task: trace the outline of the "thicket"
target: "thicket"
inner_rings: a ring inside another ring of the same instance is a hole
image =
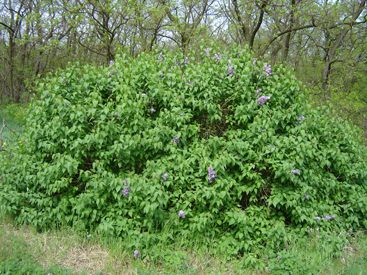
[[[145,257],[145,248],[163,240],[169,242],[180,236],[202,239],[216,244],[218,251],[226,253],[229,257],[246,254],[248,263],[255,263],[260,250],[265,247],[275,252],[282,249],[291,235],[301,236],[313,232],[338,232],[367,227],[367,152],[362,143],[359,128],[329,117],[327,108],[315,110],[306,102],[303,88],[290,71],[281,66],[272,68],[261,60],[255,60],[248,49],[236,47],[227,52],[203,47],[201,52],[191,52],[187,55],[156,51],[133,58],[122,52],[107,68],[74,65],[49,77],[37,86],[40,96],[30,104],[23,146],[14,149],[10,155],[2,151],[0,196],[1,210],[14,216],[18,222],[31,224],[41,228],[64,224],[72,225],[87,231],[95,229],[104,234],[117,236],[129,241],[136,257]],[[336,242],[337,250],[343,244]]]

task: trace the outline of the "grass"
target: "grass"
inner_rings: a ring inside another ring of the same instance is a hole
[[[5,117],[5,123],[6,127],[3,129],[1,137],[4,143],[0,145],[4,150],[11,145],[22,146],[23,144],[21,138],[26,119],[26,106],[14,104],[8,105],[0,105],[0,132],[3,126],[3,120]]]
[[[307,274],[367,274],[367,235],[363,232],[340,232],[327,236],[320,236],[316,231],[310,232],[310,236],[300,239],[295,239],[287,244],[284,250],[272,255],[269,251],[261,251],[256,257],[263,260],[263,266],[257,268],[244,265],[244,258],[227,260],[226,256],[216,252],[214,241],[178,239],[173,242],[164,242],[152,245],[143,251],[141,257],[135,259],[133,255],[135,244],[126,239],[119,238],[112,236],[102,236],[95,232],[91,233],[82,229],[66,227],[40,232],[33,227],[25,225],[17,225],[12,218],[0,212],[0,274],[198,274]],[[13,130],[21,136],[25,119],[24,106],[14,105],[9,105],[0,109],[0,119],[6,116],[6,124]],[[3,132],[4,147],[10,145],[22,146],[20,137],[6,128]],[[348,242],[344,244],[340,241],[344,235],[349,235]],[[335,248],[337,243],[342,243],[341,247]]]

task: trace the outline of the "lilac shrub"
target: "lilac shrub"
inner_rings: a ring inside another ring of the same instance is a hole
[[[24,146],[14,147],[11,157],[1,153],[1,168],[0,200],[1,210],[11,215],[20,223],[26,222],[42,228],[63,224],[83,223],[89,232],[93,230],[131,242],[128,246],[146,250],[145,244],[169,243],[183,235],[188,239],[210,240],[218,244],[216,248],[231,257],[254,255],[261,249],[278,250],[285,246],[288,234],[306,232],[308,226],[336,232],[347,231],[350,227],[367,228],[367,151],[363,145],[357,128],[324,115],[328,109],[314,110],[307,102],[304,92],[290,71],[282,66],[272,68],[265,64],[266,60],[255,60],[250,50],[236,46],[231,47],[231,52],[203,45],[201,54],[190,51],[189,57],[179,51],[169,52],[155,50],[130,57],[125,53],[117,54],[113,66],[114,73],[110,79],[111,67],[70,67],[47,79],[42,79],[38,89],[39,98],[31,102],[24,139]]]

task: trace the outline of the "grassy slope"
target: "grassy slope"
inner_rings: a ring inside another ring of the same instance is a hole
[[[228,261],[221,255],[212,255],[210,247],[204,247],[200,245],[200,240],[177,240],[173,245],[167,246],[163,244],[159,247],[151,247],[147,254],[153,254],[161,249],[166,251],[164,258],[149,258],[149,255],[135,260],[131,249],[132,245],[125,240],[121,241],[113,237],[103,238],[97,234],[91,234],[74,229],[66,228],[39,233],[32,227],[15,225],[12,219],[0,213],[0,274],[10,270],[12,274],[144,274],[269,274],[269,268],[261,271],[253,269],[244,269],[242,258]],[[272,269],[272,274],[287,274],[285,270],[289,270],[289,274],[304,274],[306,269],[308,274],[367,274],[367,235],[361,232],[350,237],[351,242],[345,246],[338,256],[331,252],[332,248],[319,241],[317,234],[290,244],[284,253],[268,262],[264,254],[259,256],[264,258],[266,265]],[[25,119],[24,107],[17,105],[13,105],[0,108],[1,126],[3,117],[5,116],[8,127],[21,135]],[[3,132],[3,141],[9,145],[21,145],[21,138],[13,133],[6,127]]]

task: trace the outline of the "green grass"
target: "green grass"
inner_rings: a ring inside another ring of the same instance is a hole
[[[256,268],[245,264],[245,257],[227,259],[225,255],[218,253],[215,241],[202,239],[190,240],[183,238],[172,241],[168,234],[165,242],[147,245],[138,259],[134,259],[133,253],[135,245],[127,238],[123,239],[112,236],[102,236],[95,232],[86,232],[84,228],[75,228],[66,227],[40,232],[33,227],[25,225],[17,225],[11,217],[4,215],[0,212],[0,274],[199,274],[338,274],[367,274],[367,235],[363,232],[337,232],[333,235],[320,235],[317,230],[310,231],[310,235],[301,239],[295,239],[289,242],[283,250],[276,254],[269,253],[266,249],[257,253],[254,257],[261,259],[262,265]],[[7,127],[3,132],[3,139],[7,146],[22,146],[21,135],[25,119],[24,106],[13,105],[0,108],[0,119],[6,116],[6,124],[18,134],[12,133]],[[348,243],[343,242],[343,237],[348,235]]]
[[[335,252],[333,247],[328,245],[327,239],[314,235],[290,242],[284,250],[270,258],[266,250],[257,255],[264,260],[264,268],[258,269],[244,266],[243,258],[227,260],[223,255],[215,253],[214,244],[205,247],[199,243],[204,240],[178,240],[169,245],[159,244],[150,247],[143,252],[140,258],[134,260],[132,244],[127,239],[123,240],[112,236],[107,237],[101,236],[96,233],[83,232],[69,227],[41,232],[32,227],[24,225],[16,225],[11,217],[0,214],[0,274],[7,274],[2,270],[32,270],[31,274],[47,274],[42,272],[46,271],[51,274],[211,274],[367,274],[367,236],[362,231],[351,235],[350,240],[341,250]],[[27,273],[8,273],[12,274],[29,274]],[[338,238],[338,234],[333,237]]]
[[[4,127],[3,131],[1,136],[3,141],[2,148],[5,149],[10,147],[8,146],[22,146],[22,142],[21,137],[25,123],[26,119],[26,106],[22,105],[11,104],[9,105],[0,105],[0,132],[3,127],[3,120],[5,117],[5,123],[6,127]]]

